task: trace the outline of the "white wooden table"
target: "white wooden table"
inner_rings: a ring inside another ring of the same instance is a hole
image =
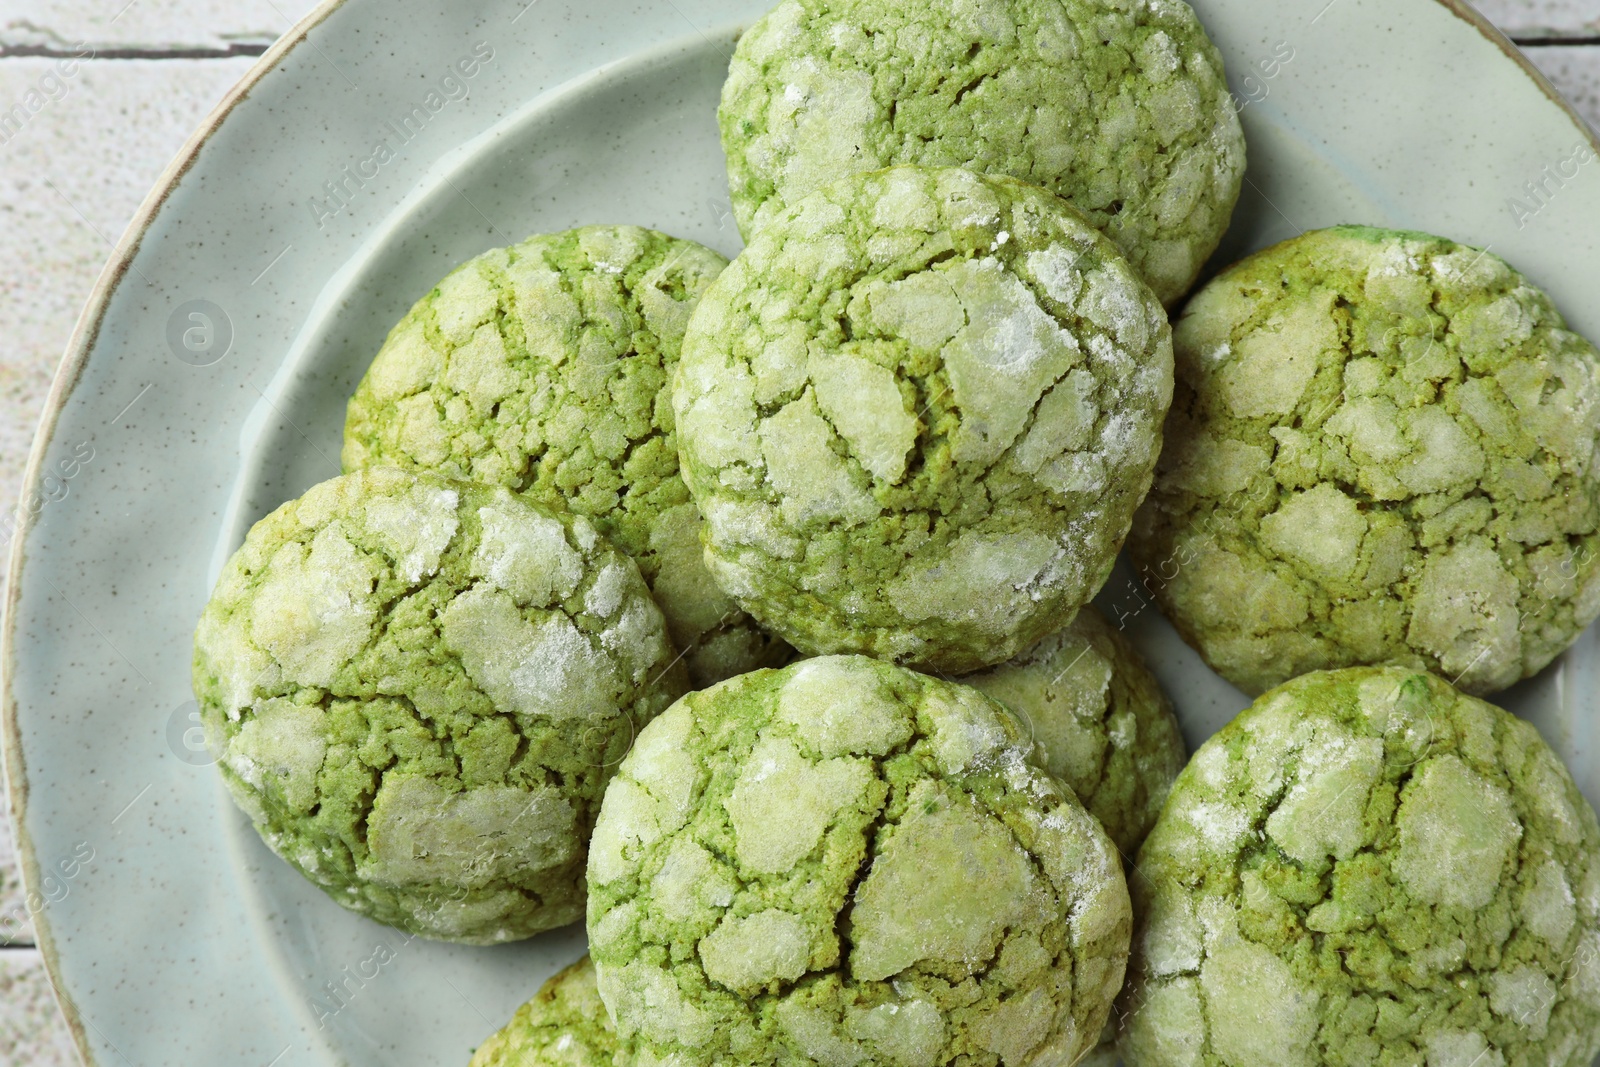
[[[5,235],[0,271],[0,514],[11,514],[39,412],[80,308],[116,240],[164,166],[211,107],[276,37],[313,6],[313,0],[0,0],[0,232]],[[1600,129],[1600,0],[1481,0],[1480,8],[1519,43],[1594,126]],[[0,943],[0,1067],[64,1067],[77,1063],[30,933]],[[8,823],[0,820],[0,931],[27,930],[27,906],[15,868]],[[0,522],[0,548],[9,537],[10,523]]]

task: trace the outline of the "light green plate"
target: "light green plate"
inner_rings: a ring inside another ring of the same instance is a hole
[[[169,169],[112,260],[66,356],[34,455],[27,498],[45,501],[15,541],[7,621],[5,721],[13,805],[30,886],[44,900],[37,931],[85,1055],[96,1065],[458,1065],[550,973],[582,952],[580,930],[486,951],[417,942],[342,911],[268,853],[230,803],[187,729],[189,636],[214,574],[253,519],[336,470],[344,400],[392,322],[454,264],[486,248],[581,223],[636,222],[737,252],[712,114],[731,42],[764,5],[734,0],[501,0],[433,5],[354,0],[326,7],[266,56]],[[1225,251],[1238,254],[1306,229],[1349,220],[1430,230],[1491,248],[1547,287],[1579,330],[1600,338],[1600,165],[1584,166],[1529,219],[1509,205],[1590,137],[1545,85],[1466,9],[1420,0],[1203,0],[1197,6],[1229,62],[1251,145],[1250,182]],[[1594,735],[1600,662],[1592,633],[1550,670],[1505,699],[1543,728],[1594,799],[1600,799]],[[1246,703],[1199,664],[1118,574],[1101,599],[1111,617],[1124,616],[1175,699],[1195,743]]]

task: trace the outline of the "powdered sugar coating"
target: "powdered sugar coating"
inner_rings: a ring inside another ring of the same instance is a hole
[[[697,685],[786,660],[792,652],[765,634],[716,587],[700,561],[700,517],[680,477],[668,389],[690,312],[726,260],[698,244],[634,226],[592,226],[532,237],[511,247],[490,250],[454,270],[394,328],[349,402],[342,459],[345,471],[393,465],[512,489],[539,502],[558,503],[587,518],[638,564]],[[497,534],[484,551],[532,551]]]
[[[534,505],[508,492],[389,469],[375,469],[325,482],[257,523],[225,568],[196,631],[193,674],[202,720],[229,789],[271,847],[345,907],[425,936],[479,944],[515,939],[572,921],[581,913],[587,839],[605,783],[639,727],[686,688],[660,614],[633,564],[579,518]]]
[[[1174,302],[1187,290],[1228,226],[1244,172],[1245,144],[1218,55],[1189,6],[1172,0],[1030,0],[955,4],[935,18],[890,0],[785,0],[745,32],[735,50],[719,113],[735,216],[747,239],[815,189],[847,175],[901,164],[962,167],[1014,177],[1048,189],[1074,203],[1117,244],[1165,302]]]
[[[1167,451],[1129,547],[1163,610],[1212,667],[1246,692],[1256,693],[1309,670],[1382,663],[1432,670],[1478,695],[1497,691],[1541,670],[1600,614],[1600,351],[1570,330],[1547,296],[1495,255],[1424,234],[1341,227],[1306,234],[1234,265],[1194,296],[1174,330],[1179,382],[1167,428]]]
[[[817,192],[776,218],[708,290],[687,330],[674,396],[684,477],[707,520],[706,559],[713,575],[751,614],[805,652],[861,652],[938,670],[967,671],[1002,661],[1057,628],[1102,585],[1153,467],[1172,382],[1169,331],[1162,306],[1111,245],[1065,202],[1038,188],[955,169],[898,168],[856,176]]]
[[[862,657],[840,655],[743,676],[685,697],[644,730],[606,795],[591,849],[589,931],[601,995],[614,1014],[624,1061],[700,1067],[716,1064],[850,1063],[859,1067],[930,1067],[953,1062],[989,1067],[1071,1063],[1095,1041],[1122,977],[1130,915],[1117,851],[1097,822],[1031,761],[1032,745],[1014,717],[977,691]]]
[[[1429,675],[1398,668],[1355,668],[1307,675],[1270,692],[1202,746],[1178,781],[1130,881],[1139,918],[1120,1047],[1129,1067],[1410,1063],[1456,1067],[1588,1067],[1600,1049],[1600,995],[1587,983],[1600,931],[1600,900],[1580,901],[1571,888],[1600,876],[1600,823],[1559,761],[1532,726]]]
[[[1132,645],[1092,605],[1084,607],[1071,625],[1002,665],[961,679],[1007,707],[1026,724],[1039,747],[1042,765],[1071,789],[1091,814],[1098,818],[1127,862],[1131,862],[1160,812],[1174,780],[1186,761],[1186,749],[1173,708]]]

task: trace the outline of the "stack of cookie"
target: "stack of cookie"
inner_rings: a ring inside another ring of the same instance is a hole
[[[749,244],[736,260],[637,226],[587,227],[488,252],[451,273],[395,327],[349,405],[343,475],[264,518],[226,569],[196,635],[195,688],[224,779],[270,846],[342,905],[426,937],[488,945],[587,918],[592,956],[559,975],[474,1055],[475,1067],[772,1065],[1040,1067],[1121,1053],[1133,1067],[1360,1063],[1585,1065],[1600,1048],[1600,823],[1536,732],[1427,671],[1481,695],[1539,670],[1600,613],[1600,357],[1526,280],[1497,259],[1438,238],[1351,227],[1306,235],[1221,273],[1168,325],[1228,225],[1244,170],[1244,142],[1216,50],[1179,0],[984,0],[925,11],[889,0],[786,0],[740,39],[719,110],[735,214]],[[1188,761],[1173,709],[1127,641],[1089,606],[1125,542],[1160,605],[1218,672],[1262,698]]]

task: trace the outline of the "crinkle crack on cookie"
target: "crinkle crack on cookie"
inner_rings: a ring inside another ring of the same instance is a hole
[[[1306,675],[1267,694],[1201,747],[1180,777],[1130,879],[1139,922],[1123,1015],[1122,1052],[1129,1067],[1306,1067],[1401,1063],[1443,1067],[1588,1067],[1600,1051],[1600,823],[1566,770],[1532,726],[1433,677],[1401,668],[1356,668]]]
[[[1068,199],[1112,239],[1165,303],[1173,304],[1187,291],[1228,227],[1245,170],[1245,142],[1218,54],[1189,6],[1177,0],[974,0],[930,7],[891,0],[784,0],[743,35],[735,51],[719,112],[735,217],[747,239],[817,188],[847,175],[901,164],[952,166],[1010,176],[1048,189]]]
[[[516,939],[572,922],[583,914],[585,852],[603,788],[639,728],[687,688],[682,667],[636,566],[601,537],[588,520],[532,504],[507,491],[390,469],[375,469],[326,481],[258,522],[224,569],[196,631],[192,679],[207,737],[231,794],[272,849],[346,908],[429,938],[482,944]]]
[[[1023,722],[1038,746],[1037,763],[1072,790],[1086,809],[1102,823],[1129,869],[1146,835],[1156,822],[1172,786],[1187,760],[1186,746],[1173,707],[1133,646],[1093,605],[1085,605],[1071,625],[1000,666],[960,679],[1006,706]],[[1079,1063],[1081,1067],[1118,1067],[1115,1018],[1103,1030],[1099,1045]]]
[[[1001,666],[960,679],[1006,706],[1028,727],[1040,750],[1040,766],[1066,784],[1105,828],[1129,864],[1161,812],[1170,788],[1187,760],[1185,744],[1173,707],[1133,646],[1091,605],[1083,607],[1073,624]]]
[[[1102,585],[1151,477],[1171,389],[1170,331],[1160,303],[1112,246],[1067,203],[1037,187],[959,170],[904,167],[853,177],[810,196],[772,221],[707,291],[686,333],[674,395],[684,476],[706,519],[706,561],[716,580],[761,622],[807,653],[862,652],[933,670],[963,672],[1002,662],[1063,625]]]
[[[1312,669],[1387,663],[1430,670],[1477,694],[1497,691],[1542,669],[1600,614],[1600,351],[1568,329],[1546,295],[1492,254],[1422,234],[1343,227],[1306,234],[1232,266],[1193,298],[1175,329],[1178,379],[1162,464],[1129,543],[1145,583],[1183,636],[1227,679],[1252,694]]]
[[[534,237],[509,248],[490,250],[452,272],[395,326],[349,403],[342,459],[346,472],[386,464],[509,488],[541,501],[559,503],[587,518],[640,566],[696,685],[786,661],[792,651],[760,630],[709,578],[700,557],[701,519],[680,477],[669,388],[686,323],[702,292],[727,264],[720,255],[697,244],[633,226],[596,226]]]
[[[1030,762],[1033,747],[1013,716],[975,690],[861,657],[824,657],[731,680],[685,697],[644,730],[607,792],[590,853],[588,930],[602,997],[612,1011],[627,1062],[687,1066],[817,1063],[885,1067],[1072,1064],[1097,1038],[1123,977],[1130,917],[1127,890],[1113,843],[1070,793]]]

